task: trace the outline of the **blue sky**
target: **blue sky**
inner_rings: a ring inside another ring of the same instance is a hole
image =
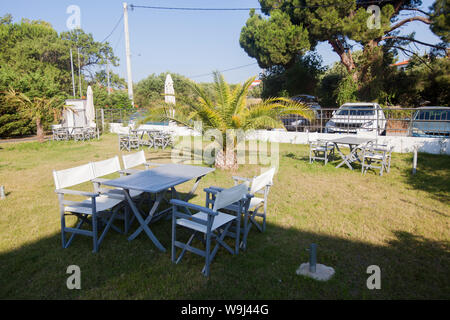
[[[211,81],[211,76],[195,77],[217,70],[224,70],[255,63],[255,59],[250,58],[239,45],[240,31],[249,16],[247,11],[207,12],[167,11],[161,10],[136,9],[129,12],[130,41],[132,54],[132,69],[134,83],[153,73],[157,74],[167,71],[179,73],[198,81]],[[37,1],[25,0],[1,1],[0,16],[10,12],[16,22],[23,18],[44,20],[50,22],[58,32],[67,31],[66,22],[70,15],[65,12],[70,5],[78,5],[81,10],[81,26],[85,32],[92,33],[96,41],[102,41],[112,30],[122,15],[122,0],[43,0]],[[127,4],[175,7],[203,7],[214,8],[259,7],[258,0],[155,0],[151,1],[139,0],[131,0]],[[126,67],[123,25],[121,23],[108,40],[115,50],[115,54],[120,58],[120,66],[113,70],[126,79]],[[225,79],[232,83],[242,82],[252,76],[260,74],[261,70],[257,65],[251,65],[240,69],[224,72]],[[438,38],[429,31],[428,27],[415,21],[403,29],[405,33],[415,31],[418,40],[434,43],[440,42]],[[330,65],[339,58],[326,42],[317,47],[318,52],[322,57],[325,65]],[[432,4],[433,0],[424,0],[422,7],[426,9]],[[422,53],[425,47],[419,47]]]

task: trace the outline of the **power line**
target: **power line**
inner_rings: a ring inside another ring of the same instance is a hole
[[[235,70],[240,69],[251,66],[258,64],[256,62],[254,63],[248,64],[240,66],[234,67],[227,69],[219,71],[221,73],[222,73]],[[197,75],[189,77],[187,77],[191,79],[195,78],[198,78],[207,76],[215,74],[212,72],[209,73],[201,74],[202,75]]]
[[[133,11],[135,7],[136,8],[148,9],[159,10],[166,10],[189,11],[246,11],[255,10],[259,11],[275,9],[280,9],[282,5],[280,1],[279,6],[268,7],[254,8],[217,8],[195,7],[175,7],[153,6],[135,5],[131,4],[130,7]],[[294,9],[311,9],[315,8],[336,7],[341,7],[346,6],[338,2],[335,3],[327,4],[307,5],[299,6],[289,6],[289,8]],[[390,0],[370,0],[366,1],[357,1],[356,4],[359,5],[382,4],[383,2],[387,2]]]
[[[107,37],[102,41],[100,42],[103,43],[115,32],[115,31],[119,25],[123,18],[123,12],[119,20],[114,27]]]

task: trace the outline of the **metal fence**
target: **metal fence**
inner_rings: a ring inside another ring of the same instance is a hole
[[[378,135],[399,136],[442,137],[450,137],[450,108],[426,108],[422,109],[410,108],[387,108],[379,109],[371,107],[358,107],[354,106],[337,109],[328,109],[324,108],[314,111],[315,115],[315,119],[309,120],[297,115],[289,115],[283,116],[281,120],[288,131],[304,132],[339,133],[354,134],[362,132],[372,132]]]
[[[106,109],[96,109],[96,117],[97,121],[100,121],[97,123],[126,123],[131,120],[130,119],[131,115],[135,114],[137,110],[121,109],[110,108]]]
[[[298,115],[285,115],[281,119],[285,127],[288,131],[302,132],[339,133],[354,134],[362,132],[372,132],[378,135],[397,136],[440,137],[450,137],[450,108],[439,107],[439,108],[428,107],[424,108],[376,108],[364,106],[352,106],[338,109],[324,108],[314,110],[315,117],[312,121]],[[137,112],[134,110],[111,109],[97,109],[96,115],[97,123],[102,124],[103,131],[108,123],[128,123]]]

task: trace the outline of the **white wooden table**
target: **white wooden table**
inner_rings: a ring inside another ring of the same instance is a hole
[[[127,239],[130,241],[135,239],[143,230],[157,247],[165,253],[165,249],[149,228],[150,223],[160,217],[165,213],[171,210],[170,208],[157,212],[158,207],[165,198],[166,192],[170,190],[172,194],[172,198],[180,199],[175,187],[191,180],[196,179],[195,184],[184,200],[187,200],[195,191],[201,179],[206,175],[214,171],[215,169],[206,167],[177,164],[168,164],[148,170],[144,170],[134,174],[106,181],[102,184],[123,189],[127,201],[133,213],[141,226]],[[137,208],[130,195],[130,190],[136,190],[157,195],[154,203],[150,210],[146,219],[143,218],[141,210]]]
[[[361,162],[357,154],[358,149],[363,148],[367,144],[372,143],[376,140],[371,138],[366,138],[351,136],[345,136],[340,138],[329,140],[327,141],[334,144],[339,154],[343,161],[338,164],[336,168],[338,168],[345,164],[353,171],[352,163],[356,161]],[[345,145],[349,147],[350,153],[346,155],[340,150],[339,145]]]

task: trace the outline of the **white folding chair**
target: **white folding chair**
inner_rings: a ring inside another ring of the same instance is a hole
[[[118,212],[123,206],[123,199],[112,195],[102,195],[96,192],[88,192],[73,190],[68,188],[94,180],[94,174],[92,164],[85,165],[69,169],[57,171],[53,171],[54,182],[56,187],[55,191],[58,195],[60,210],[61,222],[62,244],[63,248],[68,248],[76,235],[81,235],[93,237],[93,251],[98,253],[98,248],[112,224]],[[66,215],[74,215],[78,217],[78,222],[74,228],[67,227],[65,219]],[[67,195],[82,196],[89,198],[83,201],[70,201],[64,198]],[[101,222],[106,223],[102,233],[98,238],[98,229]],[[92,230],[81,229],[85,222],[92,225]],[[71,234],[69,240],[66,239],[66,232]]]
[[[142,170],[136,169],[132,169],[138,166],[144,165],[145,166],[145,170],[148,170],[150,166],[159,166],[163,164],[160,164],[147,162],[144,151],[142,150],[140,151],[132,154],[124,155],[122,157],[124,168],[124,170],[120,171],[123,174],[132,174],[138,172]]]
[[[94,184],[94,190],[99,193],[103,195],[113,195],[117,198],[122,198],[125,202],[125,196],[120,188],[108,188],[102,187],[103,182],[109,180],[102,177],[116,173],[121,173],[121,168],[118,155],[114,157],[109,159],[91,163],[93,168],[94,178],[92,181]],[[124,220],[125,229],[123,233],[127,234],[130,226],[134,219],[134,214],[130,220],[130,212],[128,206],[125,206],[125,211],[123,215],[119,215],[118,218]],[[143,196],[143,191],[130,190],[130,195],[132,199],[137,199]],[[142,199],[141,199],[140,204],[142,204]]]
[[[309,143],[310,147],[310,151],[309,158],[310,163],[314,162],[316,160],[322,160],[325,162],[325,166],[334,155],[334,148],[335,148],[334,144],[323,140],[315,140],[317,141],[312,141]]]
[[[273,184],[273,179],[276,168],[271,168],[262,174],[251,179],[236,176],[232,176],[236,186],[239,182],[243,182],[249,187],[248,192],[251,197],[247,210],[243,210],[243,226],[241,230],[243,237],[241,244],[240,243],[241,248],[245,250],[247,247],[247,239],[250,230],[253,224],[260,232],[264,232],[266,228],[266,222],[268,198],[270,188]],[[224,189],[213,186],[204,190],[207,192],[207,201],[206,205],[209,206],[215,201],[215,193]],[[225,209],[236,212],[238,208],[236,204],[228,206]],[[257,218],[262,218],[262,223],[258,224]],[[257,193],[263,195],[263,197],[256,197]],[[263,208],[263,213],[258,211]]]
[[[140,138],[138,134],[134,132],[129,132],[131,133],[123,134],[125,133],[120,133],[118,134],[119,142],[119,150],[126,150],[129,152],[133,149],[139,149],[140,147]]]
[[[210,272],[210,265],[220,246],[224,247],[228,251],[233,255],[239,253],[239,236],[241,211],[248,199],[246,195],[248,191],[248,187],[244,184],[220,191],[216,194],[215,201],[212,209],[200,206],[176,199],[170,200],[173,206],[172,225],[172,250],[171,254],[172,262],[179,263],[187,251],[197,254],[205,258],[205,264],[202,272],[205,276],[209,276]],[[193,231],[187,243],[177,241],[176,234],[176,229],[177,225]],[[225,243],[224,239],[227,234],[230,227],[234,222],[236,229],[235,246],[234,251],[229,245]],[[239,210],[237,215],[233,215],[225,213],[219,210],[238,202]],[[200,234],[202,243],[204,241],[206,247],[204,251],[192,246],[192,241]],[[191,215],[184,213],[186,208],[198,211],[198,213]],[[182,249],[180,255],[176,258],[176,248]],[[215,247],[211,250],[211,242],[213,239],[216,243]]]
[[[370,144],[363,149],[362,162],[362,174],[365,174],[369,169],[378,170],[380,171],[380,176],[382,176],[385,170],[388,174],[390,170],[391,156],[393,146],[389,147],[388,145],[376,144]]]

